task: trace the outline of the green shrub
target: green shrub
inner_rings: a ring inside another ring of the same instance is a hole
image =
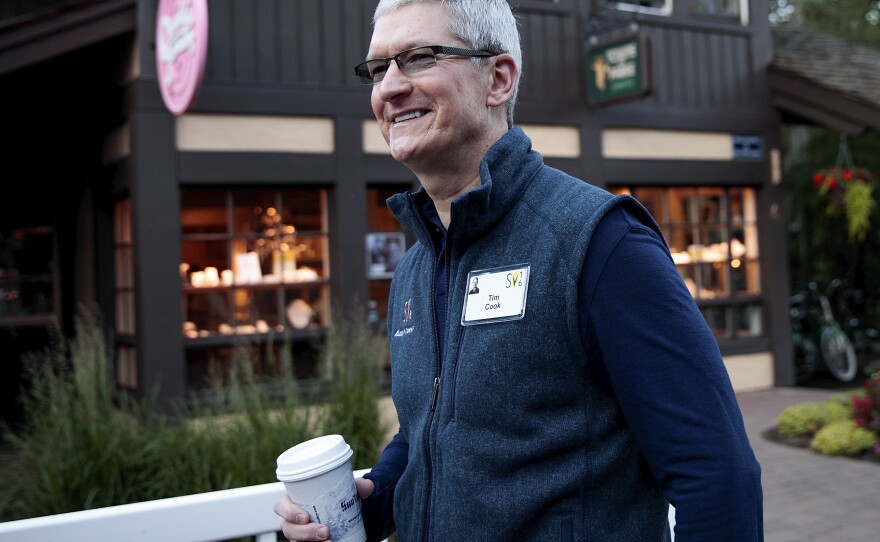
[[[0,471],[0,521],[47,515],[265,483],[274,481],[275,458],[285,449],[320,434],[341,433],[358,455],[359,466],[373,465],[383,433],[377,410],[378,370],[387,353],[375,337],[366,333],[367,324],[338,321],[328,333],[326,355],[336,368],[328,372],[329,401],[320,405],[301,404],[290,358],[281,360],[286,372],[274,383],[284,388],[285,401],[272,400],[251,370],[250,347],[237,349],[230,381],[223,391],[225,402],[195,404],[173,416],[163,416],[117,392],[112,372],[111,351],[99,317],[83,312],[77,318],[74,337],[69,341],[59,336],[47,349],[26,359],[31,385],[27,390],[24,408],[27,418],[25,428],[11,436],[16,458]]]
[[[816,451],[825,455],[831,455],[854,456],[871,450],[878,441],[878,436],[871,431],[861,427],[857,427],[851,420],[834,421],[825,426],[816,433],[811,442],[811,447]]]
[[[810,402],[802,403],[788,407],[783,411],[777,420],[779,436],[786,437],[808,436],[813,434],[824,426],[834,421],[850,419],[851,413],[851,407],[836,401],[826,401],[824,402]]]

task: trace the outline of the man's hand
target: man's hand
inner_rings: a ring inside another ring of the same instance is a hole
[[[328,526],[311,522],[307,511],[300,506],[292,502],[286,493],[275,502],[274,512],[282,518],[281,531],[288,540],[298,542],[325,541],[331,537]],[[371,495],[374,490],[374,483],[370,480],[358,478],[355,482],[359,497],[363,499]]]

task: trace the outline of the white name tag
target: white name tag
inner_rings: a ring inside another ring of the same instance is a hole
[[[529,264],[515,265],[484,270],[472,271],[468,274],[467,285],[461,322],[463,326],[521,319],[524,317],[530,268]]]

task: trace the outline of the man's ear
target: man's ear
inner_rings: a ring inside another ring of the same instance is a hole
[[[505,53],[492,57],[493,63],[490,84],[487,97],[487,107],[493,108],[506,104],[512,95],[519,77],[519,72],[514,59],[511,54]]]

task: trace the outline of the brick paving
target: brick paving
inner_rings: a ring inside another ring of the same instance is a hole
[[[770,441],[760,436],[764,431],[776,425],[776,419],[786,406],[809,401],[822,401],[839,390],[804,388],[797,387],[738,393],[738,398],[751,444],[762,467],[762,481],[764,493],[765,542],[811,542],[815,541],[860,542],[880,540],[880,463],[822,456],[810,450],[794,448]]]

